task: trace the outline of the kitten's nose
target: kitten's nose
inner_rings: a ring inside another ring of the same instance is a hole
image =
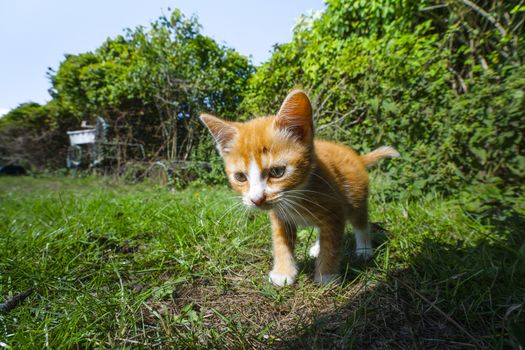
[[[263,195],[263,196],[253,199],[255,198],[251,198],[250,200],[257,206],[260,206],[261,205],[265,202],[266,198],[267,197]]]

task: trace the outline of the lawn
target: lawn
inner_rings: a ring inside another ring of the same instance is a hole
[[[421,349],[515,348],[525,324],[525,245],[523,213],[496,210],[480,215],[467,212],[461,201],[432,196],[416,201],[386,201],[375,186],[371,201],[371,217],[378,249],[373,259],[366,263],[358,262],[351,254],[353,241],[348,233],[343,284],[321,288],[312,281],[314,264],[307,252],[315,237],[311,229],[303,229],[296,253],[301,272],[297,285],[277,289],[266,280],[271,260],[269,221],[265,215],[243,209],[234,193],[226,187],[192,187],[179,191],[144,183],[132,185],[106,178],[0,178],[0,302],[33,287],[33,293],[12,310],[0,314],[0,348],[174,348],[178,349],[197,348],[354,348]]]

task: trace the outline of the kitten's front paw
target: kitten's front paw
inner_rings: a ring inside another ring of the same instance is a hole
[[[362,248],[356,248],[356,254],[358,258],[365,260],[369,260],[374,254],[374,248],[368,247],[364,247]]]
[[[316,282],[322,285],[326,285],[332,283],[339,284],[341,281],[339,274],[322,274],[316,273],[315,278],[314,276],[315,282]]]
[[[309,256],[313,258],[317,258],[319,256],[320,248],[320,243],[318,239],[314,244],[309,250]]]
[[[281,287],[287,285],[292,285],[295,281],[295,279],[296,275],[291,275],[283,274],[272,271],[271,271],[269,275],[269,281],[275,285]]]

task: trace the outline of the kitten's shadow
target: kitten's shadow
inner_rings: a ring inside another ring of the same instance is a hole
[[[369,264],[373,257],[369,260],[365,260],[359,257],[355,253],[355,239],[353,233],[346,229],[344,237],[344,242],[343,255],[341,261],[341,265],[342,283],[344,284],[353,280],[360,272],[359,270],[363,269]],[[371,233],[372,241],[376,255],[378,250],[382,249],[383,244],[388,240],[388,230],[384,228],[381,222],[371,223]],[[298,266],[300,273],[308,275],[313,278],[315,270],[315,258],[310,257],[306,254],[305,258],[298,261]]]

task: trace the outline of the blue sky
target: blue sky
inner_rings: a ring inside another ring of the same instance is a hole
[[[23,102],[32,101],[44,103],[50,99],[47,91],[50,86],[46,75],[47,67],[57,69],[65,54],[76,54],[96,49],[108,37],[113,37],[122,33],[124,28],[146,25],[163,13],[168,14],[168,8],[179,8],[187,15],[196,14],[205,34],[245,55],[252,55],[254,64],[259,64],[269,58],[272,46],[276,43],[289,42],[292,36],[292,29],[296,18],[310,10],[320,10],[324,8],[323,0],[183,0],[96,0],[84,1],[50,0],[0,0],[0,116]]]

